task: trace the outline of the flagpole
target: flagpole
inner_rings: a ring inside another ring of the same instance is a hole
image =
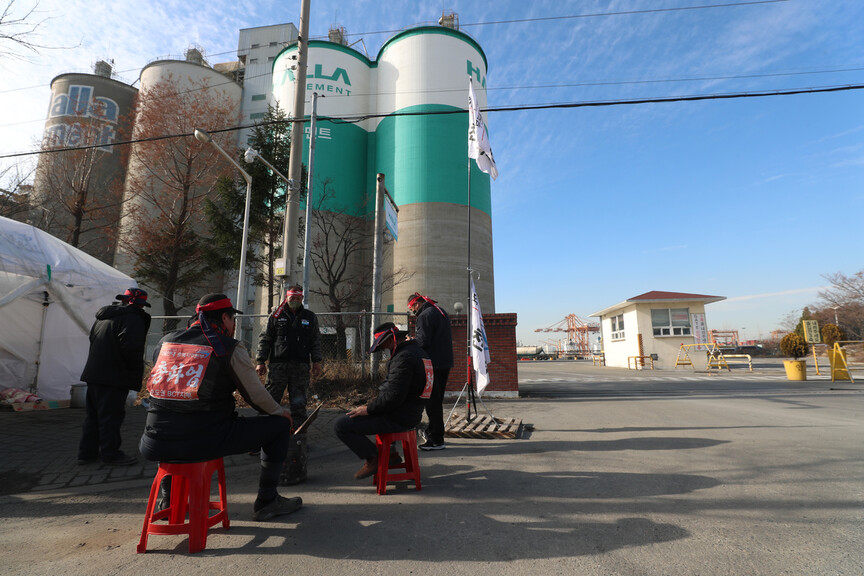
[[[467,317],[466,331],[467,341],[466,353],[467,351],[466,361],[467,377],[466,382],[467,392],[466,405],[467,409],[466,416],[466,421],[471,422],[471,408],[474,403],[474,394],[472,360],[472,328],[473,306],[473,295],[471,289],[471,283],[473,271],[471,267],[471,158],[468,158],[467,209],[468,210],[467,227],[467,262],[468,282],[467,286],[469,307],[466,309]]]

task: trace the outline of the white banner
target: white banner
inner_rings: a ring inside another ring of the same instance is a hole
[[[478,396],[482,394],[489,382],[489,376],[487,370],[487,365],[490,361],[489,348],[479,302],[472,277],[471,282],[471,296],[472,316],[471,320],[472,328],[471,350],[473,365],[476,375],[476,386]]]
[[[493,180],[497,179],[498,173],[491,147],[486,126],[479,109],[473,87],[473,83],[471,78],[469,78],[469,123],[468,146],[468,156],[475,159],[480,170],[485,173],[490,174]]]
[[[704,313],[695,313],[691,315],[691,323],[694,341],[695,344],[706,344],[709,342],[706,322]],[[697,346],[696,349],[702,349],[702,346]]]

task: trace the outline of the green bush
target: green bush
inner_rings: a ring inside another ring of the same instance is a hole
[[[845,332],[838,326],[834,324],[825,324],[821,331],[822,341],[828,346],[833,348],[834,342],[846,340]]]
[[[789,357],[796,359],[796,360],[807,355],[808,351],[808,345],[803,337],[796,333],[792,332],[783,337],[780,342],[780,350],[783,355]]]

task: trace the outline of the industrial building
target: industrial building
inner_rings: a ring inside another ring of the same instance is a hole
[[[39,206],[38,212],[31,216],[31,221],[54,236],[78,247],[108,264],[113,265],[117,238],[115,225],[120,215],[122,188],[125,181],[128,155],[125,150],[111,146],[114,142],[131,134],[132,112],[137,89],[112,77],[112,63],[101,59],[95,63],[93,73],[65,73],[53,78],[51,85],[51,97],[42,145],[47,150],[88,145],[98,146],[90,150],[59,152],[40,155],[34,182],[34,204]],[[82,197],[87,197],[92,213],[82,222],[83,215],[76,212],[76,203],[81,204]]]
[[[343,30],[338,28],[329,41],[310,41],[307,72],[307,119],[311,111],[308,101],[313,91],[323,97],[319,101],[313,195],[328,190],[324,209],[347,214],[368,222],[370,230],[374,212],[376,174],[385,174],[387,188],[398,206],[398,241],[391,245],[384,266],[385,274],[405,270],[411,278],[384,295],[383,310],[404,312],[408,295],[416,291],[429,295],[452,312],[457,301],[468,309],[468,228],[470,210],[470,265],[477,274],[476,287],[486,313],[495,313],[490,180],[467,156],[468,114],[468,79],[473,78],[480,108],[486,107],[486,56],[476,41],[460,30],[452,17],[438,26],[420,26],[396,34],[383,45],[374,59],[345,44]],[[183,58],[163,58],[150,63],[140,72],[140,92],[161,82],[210,87],[205,93],[226,95],[235,102],[238,124],[247,125],[264,116],[269,104],[278,104],[284,111],[292,108],[294,87],[291,56],[296,54],[297,29],[292,23],[239,30],[238,61],[209,65],[200,49],[192,47]],[[59,75],[52,87],[52,111],[65,94],[68,103],[86,96],[115,102],[105,108],[117,111],[119,117],[131,110],[137,89],[111,78],[110,68],[106,75]],[[110,168],[125,184],[127,206],[148,209],[146,201],[129,195],[130,182],[152,177],[137,159],[135,144],[127,161]],[[111,246],[94,255],[131,275],[134,262],[113,239]],[[212,289],[231,294],[236,288],[236,273],[213,279]],[[247,302],[237,303],[240,308],[263,313],[261,297],[249,285]],[[356,270],[371,270],[371,237],[367,236],[370,246],[350,264]],[[238,150],[247,147],[248,129],[237,131]],[[123,220],[115,237],[133,234],[127,218]],[[160,294],[152,293],[153,313],[161,313]],[[49,115],[45,135],[56,133],[55,117]],[[39,170],[45,173],[53,158],[43,154]],[[311,301],[311,308],[326,311],[325,302]],[[308,164],[308,129],[304,145],[304,163]],[[81,108],[67,104],[66,112]],[[319,281],[311,275],[313,286]]]

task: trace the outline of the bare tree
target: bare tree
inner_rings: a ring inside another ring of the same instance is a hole
[[[0,56],[22,59],[26,59],[25,53],[37,53],[41,50],[48,49],[68,49],[69,47],[50,46],[36,41],[40,29],[49,18],[38,19],[38,1],[31,8],[24,8],[20,11],[16,10],[16,0],[7,0],[0,13]]]
[[[362,310],[371,299],[371,253],[374,230],[372,224],[364,215],[365,200],[356,207],[338,206],[327,179],[316,194],[315,210],[311,210],[312,238],[310,253],[310,263],[321,284],[310,285],[310,292],[323,297],[327,303],[329,312],[344,312]],[[401,268],[382,276],[383,293],[389,292],[396,286],[409,280],[413,275]],[[346,349],[346,325],[343,316],[336,316],[337,352],[341,357]],[[389,243],[384,250],[389,253],[390,249]]]
[[[0,170],[0,216],[23,222],[28,221],[33,204],[32,193],[32,186],[27,183],[33,175],[33,168],[22,163],[9,165]]]
[[[124,139],[129,135],[129,118],[106,118],[105,104],[97,101],[88,105],[88,109],[53,124],[46,132],[35,180],[35,199],[41,212],[34,216],[34,223],[51,234],[107,263],[112,264],[115,250],[123,200],[124,169],[128,156],[128,146],[110,146],[115,139]]]
[[[135,274],[146,284],[155,288],[163,296],[165,315],[174,315],[197,300],[202,288],[218,289],[217,280],[210,274],[204,257],[210,234],[203,208],[204,200],[213,194],[218,176],[230,174],[230,165],[211,144],[203,144],[191,136],[160,138],[170,134],[191,134],[196,127],[210,130],[214,139],[226,150],[232,150],[233,132],[217,133],[220,126],[236,124],[238,113],[236,103],[223,92],[210,89],[205,79],[180,85],[170,78],[139,93],[135,129],[136,144],[133,148],[125,193],[136,196],[127,213],[132,224],[130,233],[124,235],[122,246],[134,259]]]
[[[831,287],[817,293],[822,301],[819,306],[819,316],[826,318],[833,324],[835,313],[841,327],[845,330],[848,338],[855,340],[864,339],[864,269],[854,274],[848,275],[838,272],[822,276],[831,283]]]

